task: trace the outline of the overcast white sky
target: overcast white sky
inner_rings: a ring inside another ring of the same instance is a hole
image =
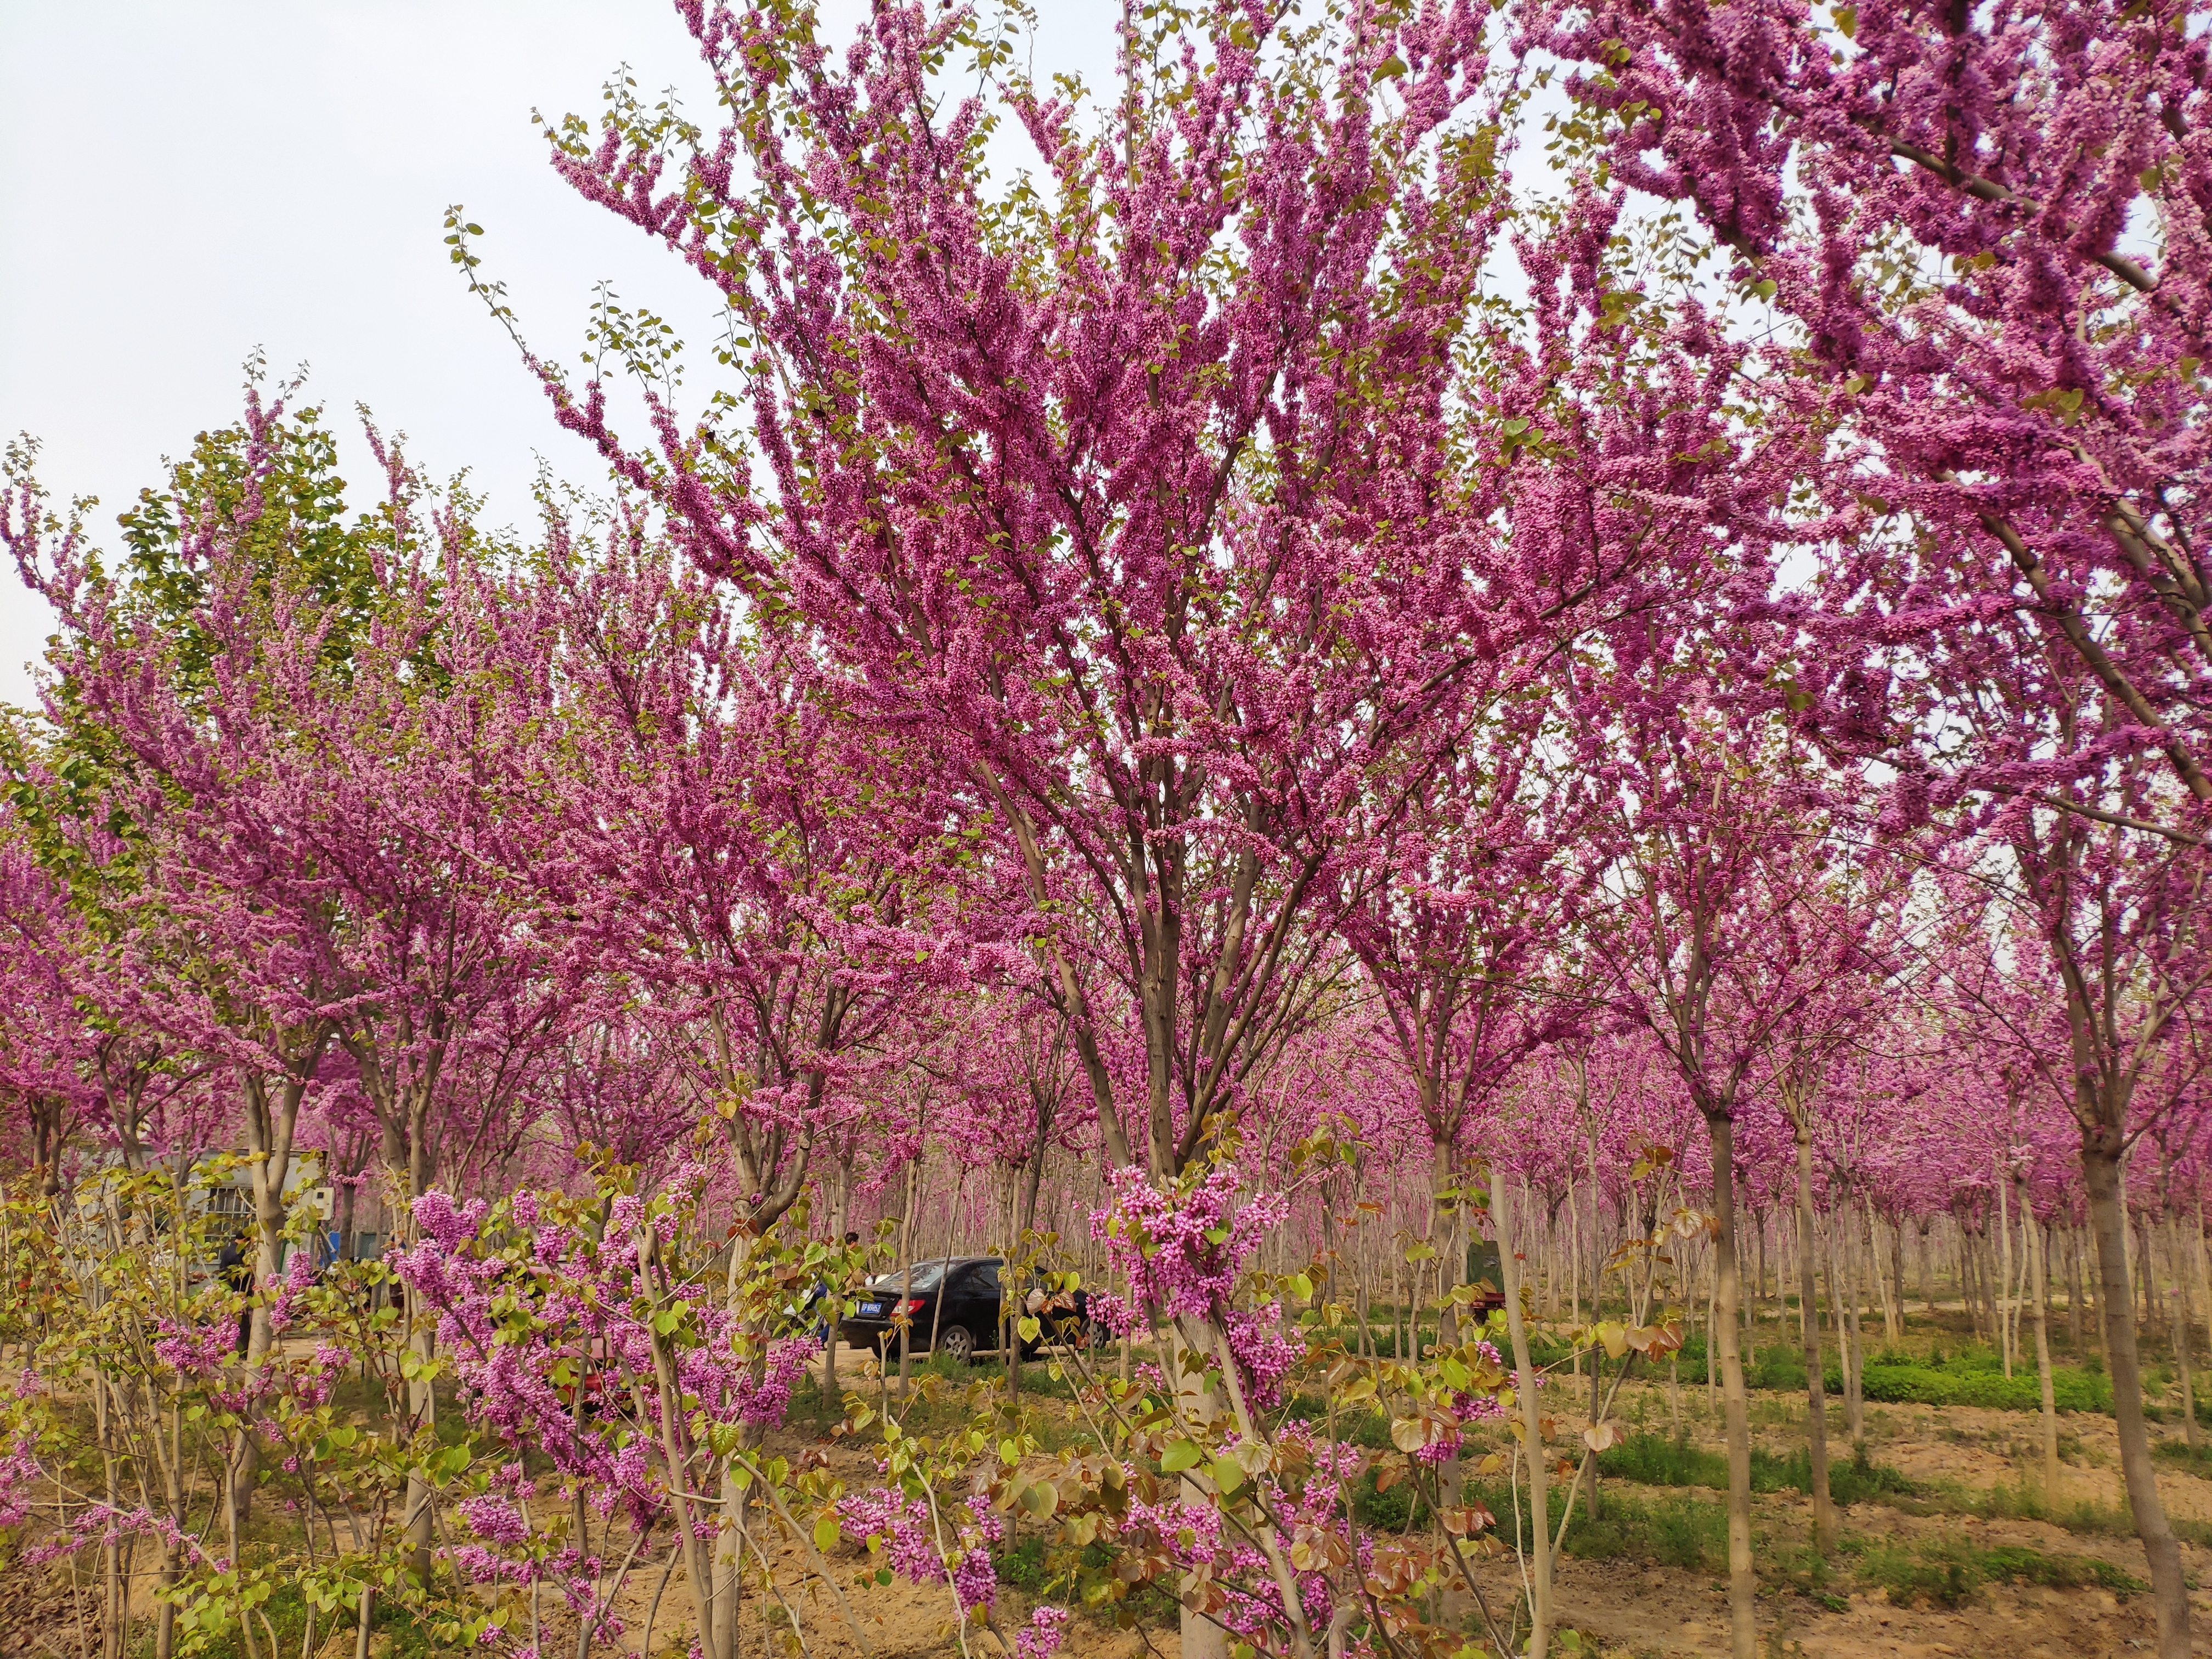
[[[707,337],[707,292],[640,236],[574,198],[552,176],[530,112],[596,112],[601,81],[626,61],[643,90],[676,84],[702,122],[713,106],[688,38],[667,0],[0,0],[0,61],[9,65],[0,132],[0,434],[32,433],[45,443],[41,477],[56,499],[96,494],[103,544],[112,544],[113,516],[203,429],[235,418],[244,359],[258,346],[278,374],[307,364],[311,393],[350,432],[352,404],[365,402],[434,476],[468,469],[495,523],[526,520],[538,457],[580,483],[599,482],[592,457],[552,427],[540,393],[445,258],[441,210],[458,200],[485,229],[486,274],[503,278],[534,345],[573,360],[593,282],[611,277],[628,304],[647,303],[696,339]],[[1104,0],[1047,0],[1036,69],[1079,68],[1097,86],[1111,66],[1110,6]],[[0,702],[31,701],[24,662],[40,650],[49,619],[9,570],[0,571]],[[367,480],[356,445],[348,476]]]

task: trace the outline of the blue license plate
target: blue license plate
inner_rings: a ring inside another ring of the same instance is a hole
[[[861,1304],[860,1311],[863,1316],[878,1316],[884,1312],[884,1304],[880,1302],[870,1302]]]

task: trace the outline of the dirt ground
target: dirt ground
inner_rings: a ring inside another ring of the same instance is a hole
[[[2065,1589],[1990,1584],[1959,1609],[1893,1606],[1884,1594],[1850,1593],[1841,1611],[1788,1592],[1761,1595],[1759,1617],[1763,1651],[1810,1659],[2112,1659],[2150,1650],[2154,1629],[2148,1598],[2094,1587]],[[1561,1617],[1609,1659],[1698,1659],[1728,1650],[1728,1613],[1723,1579],[1646,1562],[1565,1559],[1558,1577]],[[1871,1455],[1924,1486],[1955,1495],[2019,1486],[2025,1468],[2039,1468],[2039,1420],[2033,1414],[1971,1408],[1870,1406],[1867,1418]],[[1948,1533],[1986,1547],[2020,1544],[2051,1554],[2104,1559],[2141,1580],[2148,1577],[2142,1549],[2131,1536],[2070,1531],[2049,1522],[1955,1514],[1913,1515],[1880,1503],[1862,1503],[1843,1512],[1844,1533],[1907,1540]],[[876,1652],[886,1659],[959,1651],[945,1623],[951,1604],[941,1586],[924,1592],[902,1584],[848,1592]],[[2063,1418],[2063,1503],[2121,1505],[2117,1437],[2109,1418]],[[1079,1617],[1065,1651],[1079,1659],[1179,1659],[1180,1644],[1172,1629],[1131,1632]],[[2162,1463],[2158,1481],[2170,1515],[2212,1523],[2212,1482]],[[1755,1526],[1776,1537],[1809,1534],[1810,1499],[1785,1494],[1758,1498]],[[2212,1655],[2212,1552],[2184,1543],[2185,1571],[2209,1586],[2194,1593],[2198,1651]],[[1764,1412],[1754,1438],[1778,1452],[1802,1439],[1778,1402]],[[854,1653],[824,1609],[808,1620],[827,1655]],[[1504,1598],[1512,1593],[1510,1560],[1494,1564],[1480,1575]],[[1651,1389],[1644,1407],[1656,1424],[1666,1421],[1663,1390]],[[1719,1441],[1692,1420],[1692,1441],[1717,1449]],[[1017,1596],[1002,1609],[1018,1624],[1026,1609]],[[838,1564],[858,1570],[862,1554],[848,1547]],[[851,1477],[866,1479],[866,1464],[855,1457]]]
[[[2101,1659],[2149,1650],[2154,1628],[2148,1597],[2100,1589],[1988,1584],[1954,1610],[1925,1604],[1901,1607],[1838,1580],[1832,1606],[1787,1589],[1763,1591],[1759,1607],[1763,1652],[1813,1659],[1985,1656],[1987,1659]],[[1998,1486],[2016,1488],[2037,1463],[2039,1424],[2034,1415],[1972,1408],[1870,1406],[1867,1419],[1871,1455],[1950,1500],[1931,1514],[1869,1501],[1844,1512],[1844,1534],[1906,1541],[1937,1536],[2106,1560],[2140,1580],[2148,1576],[2142,1549],[2130,1535],[1959,1513],[1960,1502]],[[1683,1659],[1726,1652],[1729,1618],[1720,1577],[1630,1558],[1585,1561],[1568,1557],[1558,1574],[1561,1619],[1607,1659]],[[842,1544],[833,1555],[846,1605],[814,1582],[786,1608],[749,1607],[745,1652],[776,1650],[761,1638],[795,1619],[822,1659],[891,1659],[960,1654],[947,1588],[858,1583],[868,1564],[859,1547]],[[65,1580],[24,1572],[0,1576],[0,1659],[33,1655],[74,1659],[88,1650],[70,1616]],[[2108,1418],[2064,1417],[2063,1503],[2121,1506],[2117,1437]],[[1073,1659],[1179,1659],[1180,1644],[1172,1628],[1129,1632],[1079,1614],[1064,1651]],[[2175,1517],[2212,1524],[2212,1482],[2161,1461],[2160,1493]],[[1810,1534],[1810,1500],[1789,1493],[1759,1497],[1754,1526],[1771,1539],[1802,1541]],[[1802,1424],[1778,1396],[1754,1395],[1754,1438],[1777,1452],[1802,1443]],[[637,1652],[657,1575],[637,1577],[618,1607],[629,1629],[617,1651]],[[690,1619],[681,1574],[662,1589],[653,1632],[657,1647]],[[1655,1388],[1639,1402],[1632,1391],[1620,1414],[1663,1429],[1670,1418],[1663,1390]],[[544,1654],[574,1653],[574,1625],[549,1604],[542,1634]],[[869,1482],[872,1466],[858,1449],[831,1445],[832,1464],[853,1484]],[[2212,1654],[2212,1588],[2194,1589],[2198,1652]],[[2212,1552],[2185,1542],[2183,1559],[2192,1583],[2212,1585]],[[352,1659],[350,1628],[317,1644],[317,1659]],[[1513,1592],[1510,1557],[1481,1570],[1502,1601]],[[1009,1590],[999,1610],[1009,1633],[1026,1619],[1027,1603]],[[1694,1443],[1718,1446],[1698,1403],[1686,1425]],[[973,1632],[967,1650],[976,1659],[1003,1650]],[[1607,1491],[1650,1497],[1655,1490],[1609,1481]],[[1719,1494],[1692,1487],[1674,1493],[1717,1504]],[[797,1584],[805,1577],[794,1559],[780,1580]],[[866,1638],[855,1644],[844,1620],[848,1611]],[[389,1648],[380,1636],[373,1659],[385,1659]]]
[[[1894,1606],[1884,1593],[1849,1592],[1842,1611],[1790,1593],[1762,1593],[1759,1617],[1763,1650],[1814,1659],[1922,1659],[1933,1655],[1985,1659],[2103,1659],[2149,1650],[2155,1632],[2148,1598],[2094,1587],[2062,1589],[1998,1583],[1984,1587],[1965,1607]],[[1724,1579],[1643,1562],[1563,1560],[1557,1578],[1562,1621],[1597,1639],[1599,1652],[1667,1659],[1726,1653],[1729,1630]],[[2040,1469],[2040,1420],[2035,1414],[1954,1407],[1869,1406],[1869,1455],[1923,1486],[1958,1497],[2021,1486],[2024,1474]],[[2141,1580],[2148,1577],[2143,1550],[2132,1536],[2073,1531],[2045,1522],[1951,1513],[1913,1515],[1876,1501],[1842,1510],[1842,1533],[1906,1541],[1947,1534],[1984,1547],[2025,1546],[2050,1554],[2103,1559]],[[2082,1503],[2123,1510],[2116,1429],[2108,1417],[2063,1417],[2062,1509]],[[2178,1519],[2212,1521],[2212,1482],[2161,1462],[2157,1480],[2168,1514]],[[2212,1654],[2212,1552],[2184,1542],[2184,1569],[2191,1584],[2197,1651]],[[1756,1497],[1754,1528],[1776,1537],[1809,1537],[1811,1500],[1790,1493]],[[1780,1453],[1802,1443],[1802,1423],[1759,1425],[1766,1396],[1754,1395],[1754,1441]],[[1656,1424],[1667,1420],[1662,1390],[1653,1389],[1645,1405]],[[1718,1450],[1719,1437],[1691,1423],[1692,1442]],[[1831,1426],[1831,1446],[1847,1449],[1838,1418]]]

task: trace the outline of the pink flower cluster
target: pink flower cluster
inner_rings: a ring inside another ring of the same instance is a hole
[[[97,1503],[71,1519],[68,1526],[52,1534],[39,1544],[24,1550],[20,1559],[27,1565],[39,1566],[63,1558],[92,1543],[112,1544],[131,1536],[160,1536],[181,1554],[201,1555],[198,1543],[177,1522],[142,1508],[123,1509]]]
[[[513,1446],[540,1449],[565,1478],[583,1482],[603,1515],[623,1504],[641,1525],[658,1516],[664,1493],[653,1462],[656,1435],[631,1433],[621,1420],[629,1399],[608,1385],[621,1369],[648,1378],[655,1372],[650,1320],[657,1304],[638,1257],[637,1232],[648,1218],[648,1201],[627,1194],[614,1200],[605,1236],[539,1223],[542,1212],[535,1196],[519,1194],[499,1222],[481,1200],[458,1206],[447,1194],[432,1191],[415,1201],[421,1242],[392,1255],[393,1271],[437,1317],[439,1347],[451,1358],[467,1415]],[[673,1355],[679,1391],[714,1423],[763,1428],[780,1424],[818,1345],[810,1335],[772,1340],[758,1365],[732,1346],[732,1317],[695,1286],[679,1292],[699,1340],[681,1345]],[[592,1378],[581,1421],[574,1412],[574,1383],[555,1383],[556,1374]],[[658,1412],[658,1391],[646,1390],[647,1412]]]
[[[1093,1300],[1095,1316],[1117,1333],[1133,1328],[1145,1307],[1164,1319],[1190,1319],[1219,1326],[1243,1374],[1243,1383],[1255,1407],[1275,1404],[1282,1380],[1297,1364],[1298,1350],[1279,1333],[1280,1304],[1249,1310],[1234,1306],[1235,1291],[1243,1267],[1268,1231],[1281,1225],[1288,1214],[1288,1200],[1280,1193],[1256,1192],[1238,1203],[1240,1179],[1234,1167],[1221,1164],[1182,1193],[1164,1193],[1152,1186],[1142,1170],[1128,1165],[1112,1172],[1113,1203],[1091,1217],[1091,1236],[1104,1243],[1110,1265],[1127,1278],[1132,1299],[1106,1294]]]
[[[1506,1413],[1496,1395],[1471,1395],[1459,1391],[1453,1395],[1452,1410],[1462,1422],[1473,1419],[1503,1419]],[[1463,1436],[1455,1430],[1431,1444],[1418,1449],[1411,1455],[1425,1463],[1441,1463],[1456,1454],[1463,1443]],[[1492,1366],[1504,1364],[1497,1348],[1486,1340],[1475,1343],[1477,1352]],[[1540,1388],[1543,1381],[1540,1372],[1534,1379]]]
[[[292,1322],[294,1308],[298,1297],[313,1286],[315,1264],[311,1251],[295,1248],[283,1276],[268,1280],[264,1287],[275,1292],[269,1304],[269,1316],[271,1332],[281,1334]]]
[[[988,1506],[971,1500],[963,1506],[969,1520],[949,1547],[940,1544],[939,1525],[926,1498],[909,1498],[892,1488],[881,1488],[844,1497],[836,1506],[846,1532],[862,1535],[881,1549],[890,1569],[913,1583],[945,1583],[949,1562],[951,1583],[963,1609],[994,1604],[998,1589],[997,1570],[990,1552],[1004,1535],[1004,1522]]]
[[[27,1436],[19,1437],[4,1456],[0,1456],[0,1528],[18,1525],[29,1516],[33,1502],[33,1489],[44,1477]]]
[[[1018,1659],[1053,1659],[1062,1645],[1071,1617],[1066,1609],[1047,1604],[1036,1607],[1027,1626],[1017,1633],[1015,1644]]]
[[[1219,1510],[1209,1501],[1184,1501],[1177,1495],[1151,1504],[1133,1502],[1121,1526],[1123,1537],[1145,1534],[1156,1540],[1182,1571],[1206,1567],[1230,1599],[1219,1615],[1227,1628],[1249,1638],[1283,1619],[1283,1604],[1266,1556],[1249,1540],[1225,1533]],[[1300,1482],[1287,1487],[1272,1477],[1261,1477],[1269,1510],[1276,1519],[1279,1542],[1286,1552],[1299,1535],[1334,1534],[1346,1542],[1364,1566],[1371,1545],[1345,1515],[1338,1494],[1365,1466],[1358,1448],[1316,1437],[1301,1425],[1291,1424],[1279,1435],[1277,1446],[1307,1471]],[[1312,1627],[1326,1626],[1331,1614],[1332,1597],[1325,1574],[1316,1571],[1295,1573],[1298,1600]]]
[[[236,1350],[236,1322],[228,1316],[204,1326],[191,1326],[161,1316],[156,1318],[156,1328],[161,1334],[152,1345],[158,1361],[185,1376],[202,1377],[217,1371]]]
[[[489,1542],[509,1547],[520,1547],[529,1537],[529,1528],[519,1512],[501,1497],[489,1493],[463,1501],[458,1507],[461,1516],[474,1534]]]

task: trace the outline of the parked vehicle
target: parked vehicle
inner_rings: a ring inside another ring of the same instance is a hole
[[[1477,1288],[1471,1309],[1478,1316],[1504,1309],[1504,1281],[1498,1244],[1493,1241],[1471,1241],[1467,1249],[1465,1283]]]
[[[1000,1322],[1034,1314],[1042,1327],[1036,1340],[1022,1342],[1024,1356],[1052,1344],[1087,1344],[1091,1330],[1088,1292],[1081,1290],[1048,1294],[1032,1287],[1009,1306],[1003,1276],[1006,1263],[1001,1257],[964,1257],[913,1263],[910,1276],[897,1271],[873,1279],[858,1294],[853,1313],[839,1324],[842,1341],[895,1356],[900,1349],[896,1332],[902,1324],[916,1352],[934,1350],[960,1361],[1000,1347]]]

